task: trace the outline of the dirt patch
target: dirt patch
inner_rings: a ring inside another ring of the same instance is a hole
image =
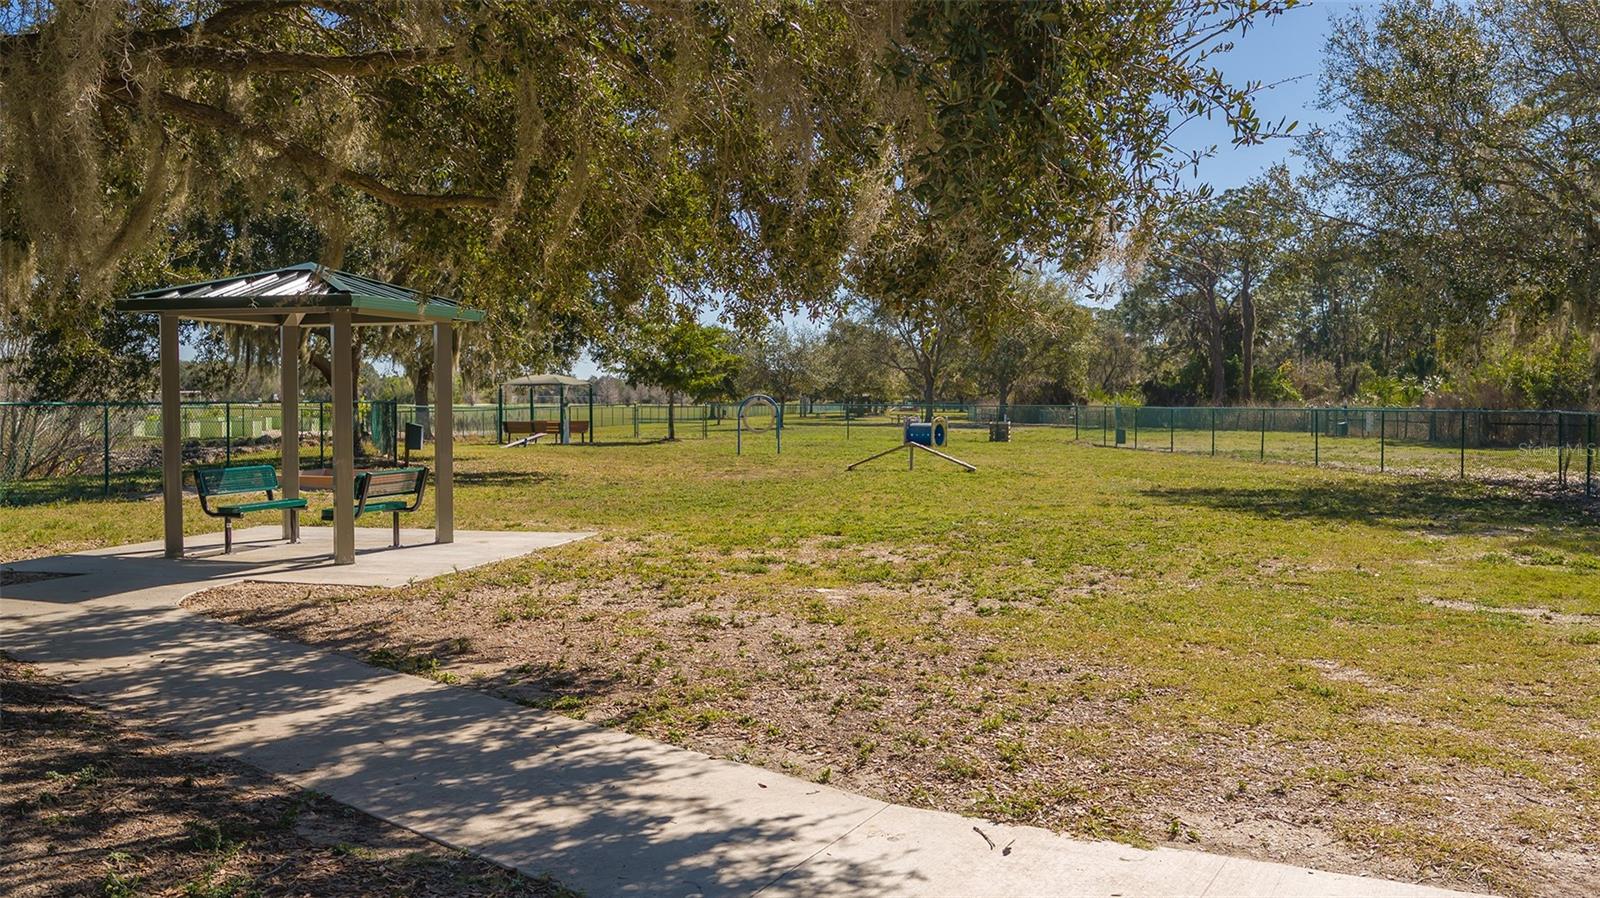
[[[1537,619],[1549,623],[1581,625],[1600,624],[1600,615],[1580,614],[1561,612],[1546,608],[1526,606],[1488,606],[1466,601],[1428,597],[1423,600],[1431,606],[1450,610],[1488,614],[1504,614]]]
[[[0,654],[5,739],[0,746],[0,814],[6,830],[0,850],[0,893],[19,898],[64,895],[292,895],[347,896],[437,895],[533,898],[569,894],[553,884],[525,877],[381,821],[318,794],[302,791],[248,766],[219,756],[184,752],[139,731],[123,728],[106,714],[78,700],[33,669]]]
[[[1414,758],[1380,767],[1311,739],[1287,741],[1265,727],[1222,726],[1205,719],[1161,722],[1147,710],[1177,690],[1136,670],[1092,662],[1090,654],[1029,655],[973,623],[990,610],[942,585],[786,587],[757,575],[723,575],[710,590],[686,589],[664,577],[593,572],[639,570],[629,542],[617,539],[581,568],[551,566],[470,580],[465,586],[367,590],[243,583],[199,594],[187,603],[220,618],[340,651],[385,666],[491,692],[518,702],[906,804],[1042,826],[1077,835],[1223,852],[1341,871],[1527,896],[1600,892],[1595,822],[1581,789],[1524,778],[1505,789],[1506,773],[1448,758]],[[1363,670],[1330,661],[1310,661],[1297,688],[1393,691]],[[1082,588],[1070,587],[1045,601],[1079,599],[1116,586],[1116,578],[1088,570]],[[1374,714],[1374,726],[1403,729],[1417,722]],[[807,562],[827,561],[828,546],[809,544]]]

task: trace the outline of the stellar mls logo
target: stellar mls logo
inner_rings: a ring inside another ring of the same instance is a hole
[[[1551,443],[1539,441],[1525,441],[1518,444],[1517,450],[1521,453],[1531,455],[1537,455],[1553,453],[1559,455],[1578,455],[1595,452],[1598,444],[1581,442],[1571,443]]]

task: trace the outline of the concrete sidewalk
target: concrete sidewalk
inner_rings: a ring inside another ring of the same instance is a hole
[[[80,574],[4,588],[5,647],[115,711],[150,724],[195,748],[223,752],[400,825],[529,873],[546,874],[591,895],[805,895],[828,894],[1006,896],[1441,896],[1461,893],[1196,852],[1078,841],[1040,830],[897,806],[760,769],[716,759],[363,663],[188,613],[175,606],[190,591],[253,576],[247,563],[226,560],[224,568],[146,558],[134,547],[7,565],[18,569]],[[529,545],[554,545],[582,534],[523,535]],[[372,565],[375,574],[394,575],[406,549]]]

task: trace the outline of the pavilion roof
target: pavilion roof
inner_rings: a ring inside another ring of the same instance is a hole
[[[419,324],[446,321],[481,322],[484,313],[462,306],[454,300],[307,262],[283,268],[137,292],[114,302],[117,310],[125,312],[171,312],[192,320],[277,326],[293,315],[304,325],[328,324],[333,313],[348,310],[356,325]]]
[[[542,386],[587,386],[593,383],[589,380],[559,374],[539,374],[535,375],[528,375],[510,380],[504,383],[503,386],[519,386],[523,387]]]

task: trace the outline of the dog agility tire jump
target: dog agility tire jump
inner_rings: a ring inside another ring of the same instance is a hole
[[[737,409],[736,422],[736,455],[742,455],[742,434],[747,429],[753,433],[764,432],[764,427],[758,428],[747,424],[747,415],[749,407],[753,405],[764,405],[772,409],[777,453],[781,455],[782,413],[781,407],[769,396],[764,394],[753,394],[741,401]]]

